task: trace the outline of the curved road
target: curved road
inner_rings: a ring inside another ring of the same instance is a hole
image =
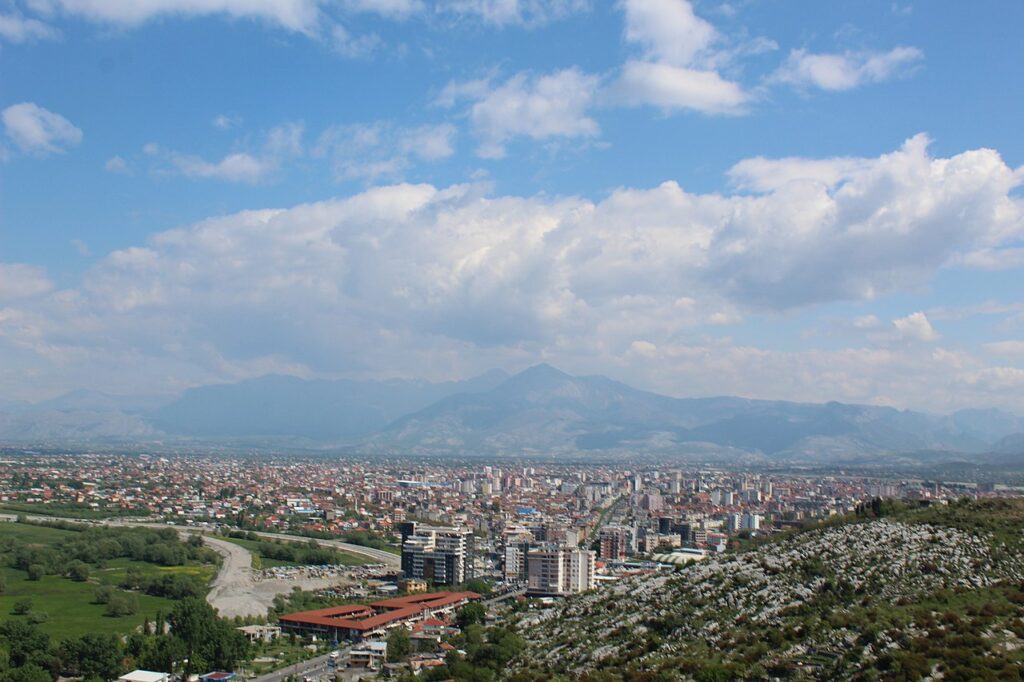
[[[390,552],[339,541],[276,533],[262,532],[256,532],[257,536],[273,539],[281,539],[303,543],[314,540],[322,546],[327,546],[369,558],[393,568],[400,568],[401,560],[399,556]]]

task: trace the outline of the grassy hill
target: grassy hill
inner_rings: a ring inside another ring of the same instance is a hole
[[[940,675],[945,680],[1020,680],[1024,656],[1024,500],[959,503],[917,510],[889,502],[809,530],[785,534],[768,542],[691,565],[675,573],[638,576],[567,601],[554,609],[522,615],[515,625],[529,646],[505,676],[518,680],[577,679],[581,680],[878,679],[911,680]]]

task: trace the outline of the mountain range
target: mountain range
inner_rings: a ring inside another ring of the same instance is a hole
[[[409,380],[367,381],[309,379],[272,375],[234,383],[195,387],[176,397],[116,396],[81,390],[36,405],[0,400],[0,438],[10,442],[226,442],[297,441],[316,447],[385,454],[597,456],[603,454],[634,453],[827,462],[857,461],[901,453],[991,453],[1002,461],[1024,459],[1024,419],[1000,410],[964,410],[944,416],[887,407],[838,403],[814,404],[726,397],[675,398],[640,390],[602,376],[572,376],[548,365],[538,365],[512,376],[497,369],[467,380],[438,383]]]

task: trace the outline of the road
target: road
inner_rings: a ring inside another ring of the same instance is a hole
[[[314,540],[321,545],[339,549],[354,554],[367,557],[379,563],[385,564],[393,568],[400,568],[401,561],[399,556],[390,552],[339,541],[286,534],[263,532],[256,532],[257,536],[273,539],[282,539],[304,543]]]
[[[252,678],[253,682],[281,682],[285,677],[294,676],[301,678],[306,676],[315,677],[326,675],[329,669],[327,664],[330,654],[325,654],[258,677]],[[339,662],[345,659],[351,648],[339,649]]]

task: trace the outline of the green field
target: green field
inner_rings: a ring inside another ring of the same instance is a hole
[[[253,567],[258,569],[279,566],[292,566],[303,565],[297,562],[273,558],[265,556],[260,551],[262,545],[276,543],[271,539],[253,540],[218,535],[217,538],[233,543],[250,551],[253,556]],[[324,547],[336,553],[338,559],[335,563],[352,566],[373,563],[371,559],[330,547]],[[285,544],[296,544],[301,545],[305,543],[300,542],[296,543],[282,543]]]
[[[103,519],[115,517],[141,517],[150,516],[151,512],[144,510],[128,510],[117,507],[108,509],[104,508],[96,508],[86,505],[67,503],[53,503],[49,504],[33,503],[6,502],[0,504],[0,512],[12,513],[33,514],[52,517],[65,518],[69,520],[82,519]]]
[[[160,575],[168,573],[186,573],[197,576],[204,583],[208,582],[217,568],[211,565],[192,565],[164,567],[145,562],[121,558],[106,561],[102,566],[89,565],[90,577],[87,582],[76,582],[66,577],[47,574],[37,581],[29,580],[26,571],[7,566],[0,566],[6,588],[0,596],[0,620],[15,619],[28,619],[28,615],[13,614],[14,604],[26,598],[32,601],[32,613],[45,614],[46,620],[39,624],[40,629],[58,640],[91,632],[119,634],[130,632],[148,618],[151,622],[159,610],[167,614],[175,604],[175,600],[134,592],[138,602],[138,611],[133,615],[118,617],[105,616],[106,605],[94,603],[95,590],[102,585],[118,586],[130,567],[145,575]],[[74,531],[17,523],[1,523],[0,528],[0,539],[14,538],[24,543],[43,546],[53,544],[76,535]]]

